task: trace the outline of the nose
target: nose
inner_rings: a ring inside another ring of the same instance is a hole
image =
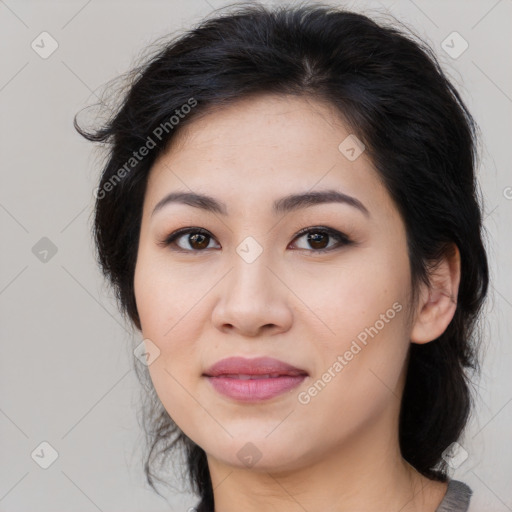
[[[289,298],[294,296],[286,285],[286,276],[274,265],[272,269],[267,259],[262,256],[250,263],[237,255],[233,260],[233,268],[219,284],[219,297],[212,313],[212,321],[216,328],[225,333],[236,333],[241,336],[254,337],[285,332],[292,326],[293,316]]]

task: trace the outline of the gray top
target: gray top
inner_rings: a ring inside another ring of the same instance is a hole
[[[465,512],[468,510],[469,504],[472,494],[472,490],[463,482],[456,480],[449,480],[447,491],[442,501],[435,512]]]
[[[472,490],[463,482],[455,480],[449,480],[447,490],[445,495],[435,512],[467,512],[472,494]],[[199,508],[190,509],[195,511],[203,509],[199,504]]]

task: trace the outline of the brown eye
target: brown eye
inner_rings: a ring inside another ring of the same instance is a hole
[[[328,228],[308,228],[303,230],[296,236],[294,240],[299,240],[304,237],[306,246],[299,247],[300,250],[308,250],[311,252],[328,252],[331,250],[336,249],[342,246],[351,244],[352,242],[348,237],[339,231]],[[329,245],[331,240],[334,240],[334,244]]]
[[[182,250],[186,252],[201,252],[207,250],[213,238],[209,232],[201,228],[187,228],[176,231],[164,240],[163,245],[167,246],[170,245],[174,245],[178,247],[178,250]]]
[[[316,250],[321,249],[325,249],[328,245],[329,239],[329,235],[325,233],[309,233],[307,236],[307,240],[311,247]]]
[[[323,227],[310,227],[303,230],[296,235],[294,240],[299,240],[304,237],[306,246],[298,247],[299,250],[304,250],[315,253],[325,253],[353,243],[345,234],[331,228]],[[204,252],[212,248],[220,248],[220,246],[215,247],[211,247],[209,243],[216,239],[204,228],[191,227],[178,230],[171,234],[159,244],[163,246],[172,246],[172,249],[179,252],[196,253]]]
[[[201,250],[207,248],[209,244],[210,237],[207,235],[200,233],[196,233],[198,234],[189,234],[188,242],[192,248]]]

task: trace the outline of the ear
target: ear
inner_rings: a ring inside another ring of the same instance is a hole
[[[446,330],[456,311],[458,291],[460,280],[460,252],[456,245],[452,244],[436,267],[431,271],[429,287],[422,285],[415,318],[410,335],[411,343],[424,344],[436,339]]]

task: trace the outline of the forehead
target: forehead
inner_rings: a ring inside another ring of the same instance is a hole
[[[191,151],[196,152],[207,151],[211,157],[226,158],[245,158],[249,155],[263,159],[267,156],[272,157],[285,153],[290,157],[317,152],[320,146],[326,148],[333,145],[337,149],[336,140],[343,134],[348,135],[349,132],[332,106],[309,97],[270,94],[254,96],[237,101],[229,106],[215,107],[186,125],[178,132],[169,149],[176,156],[178,152],[182,156]],[[260,153],[261,146],[266,149],[268,153]]]
[[[241,100],[229,106],[215,109],[185,125],[177,134],[166,151],[159,156],[150,173],[147,190],[147,200],[153,206],[170,191],[202,192],[224,199],[228,204],[231,199],[256,206],[264,200],[273,201],[273,196],[282,196],[284,192],[294,193],[322,188],[337,189],[341,192],[355,196],[378,195],[381,202],[385,193],[370,160],[364,152],[352,162],[340,150],[340,145],[352,134],[332,106],[309,97],[266,95]],[[368,202],[377,201],[377,197],[366,197]]]

